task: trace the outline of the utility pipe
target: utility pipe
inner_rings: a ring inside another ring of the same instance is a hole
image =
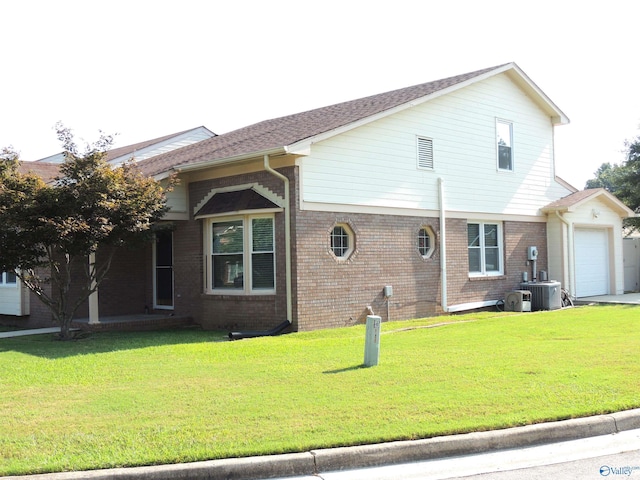
[[[576,297],[575,284],[574,256],[573,247],[574,242],[573,233],[573,227],[571,222],[566,219],[556,210],[555,213],[558,218],[561,222],[567,226],[567,264],[568,270],[567,275],[569,286],[568,290],[569,290],[571,296],[575,298]]]
[[[285,264],[286,286],[286,296],[287,320],[292,322],[292,279],[291,256],[291,231],[290,194],[290,183],[287,177],[271,167],[269,161],[269,154],[264,154],[264,166],[266,171],[280,179],[284,182],[284,202],[285,224]]]
[[[440,177],[438,178],[439,196],[440,220],[440,256],[441,278],[441,306],[444,313],[450,312],[447,302],[447,278],[446,255],[446,223],[444,197],[444,180]]]

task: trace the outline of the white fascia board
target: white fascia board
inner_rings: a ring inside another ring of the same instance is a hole
[[[498,70],[502,70],[526,93],[532,96],[534,101],[544,107],[544,109],[551,117],[554,125],[564,125],[570,122],[569,118],[564,113],[519,67],[515,63],[511,63]]]
[[[572,205],[565,210],[569,212],[574,212],[583,205],[602,196],[605,196],[600,200],[609,205],[613,210],[618,212],[621,216],[628,217],[633,217],[636,215],[634,211],[629,208],[622,202],[606,190],[602,189]]]
[[[200,170],[212,167],[221,166],[243,161],[255,160],[263,157],[266,155],[279,155],[288,153],[285,146],[268,150],[253,152],[236,156],[210,160],[207,160],[187,165],[174,167],[173,172],[182,173]],[[159,176],[172,174],[170,172],[169,172],[159,174]]]

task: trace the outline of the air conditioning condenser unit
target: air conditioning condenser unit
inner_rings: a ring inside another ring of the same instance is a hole
[[[531,292],[527,290],[518,290],[507,293],[505,300],[504,309],[505,311],[520,312],[531,312]]]

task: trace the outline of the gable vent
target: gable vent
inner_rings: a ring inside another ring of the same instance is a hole
[[[434,168],[433,149],[433,141],[427,138],[418,137],[418,146],[417,144],[418,151],[418,168],[432,169]]]

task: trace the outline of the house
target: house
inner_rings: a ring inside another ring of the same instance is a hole
[[[516,64],[511,63],[266,121],[160,153],[136,158],[139,170],[162,181],[175,174],[181,182],[168,199],[171,207],[153,245],[143,252],[121,251],[99,293],[99,315],[142,313],[145,309],[188,315],[206,328],[263,329],[289,319],[297,331],[356,324],[372,311],[387,319],[407,319],[492,306],[521,284],[525,272],[532,278],[542,269],[575,295],[623,292],[621,220],[633,213],[604,190],[579,192],[555,175],[554,128],[569,122],[568,118]],[[602,247],[600,263],[586,266],[589,245]],[[584,267],[607,278],[587,286]],[[529,247],[536,247],[538,254],[535,264],[528,260]],[[88,307],[78,315],[88,316]]]

